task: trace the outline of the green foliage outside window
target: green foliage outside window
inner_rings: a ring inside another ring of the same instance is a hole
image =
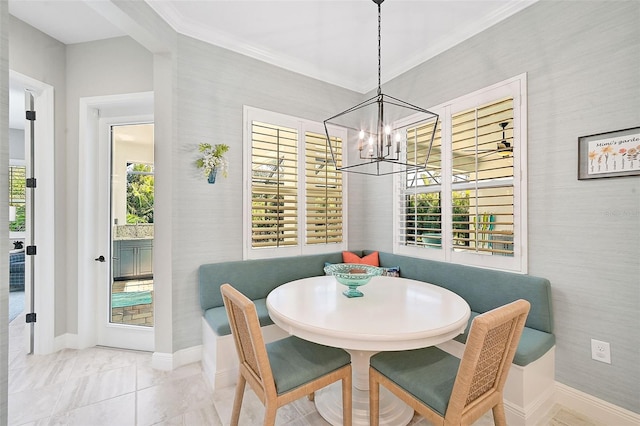
[[[452,212],[452,217],[453,239],[455,245],[469,246],[469,211],[470,191],[453,191]]]
[[[19,204],[10,204],[16,207],[16,212],[15,221],[9,222],[9,227],[11,232],[24,232],[26,229],[25,225],[26,223],[26,208],[25,204]]]
[[[266,194],[255,194],[252,204],[253,247],[266,246],[277,246],[283,244],[287,237],[287,232],[292,230],[286,228],[286,219],[287,215],[286,208],[286,201],[284,195]],[[256,228],[265,228],[259,230]]]
[[[442,226],[441,211],[442,213],[441,201],[439,192],[433,192],[431,193],[419,193],[408,197],[406,211],[406,221],[408,240],[410,242],[424,242],[434,245],[440,245]],[[452,221],[454,244],[468,246],[469,220],[469,191],[453,192]],[[412,234],[417,237],[411,237]]]
[[[127,169],[127,224],[144,223],[154,223],[154,178],[152,166],[147,164],[128,164]]]

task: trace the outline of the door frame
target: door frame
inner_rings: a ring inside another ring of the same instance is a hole
[[[142,350],[153,351],[155,346],[154,327],[135,327],[109,324],[104,291],[99,290],[111,289],[110,192],[110,176],[111,160],[111,146],[110,127],[114,124],[133,124],[145,122],[153,122],[153,91],[127,94],[80,98],[80,126],[79,139],[84,142],[79,145],[79,155],[78,182],[79,186],[78,209],[78,336],[77,343],[79,349],[100,345]],[[109,262],[97,262],[93,259],[103,254]],[[105,209],[105,200],[109,203]]]
[[[34,124],[35,138],[35,169],[32,173],[36,180],[34,224],[37,250],[35,256],[25,256],[25,312],[36,312],[37,320],[34,325],[34,345],[33,352],[38,355],[51,353],[57,350],[55,343],[55,265],[56,260],[55,239],[56,220],[55,213],[55,168],[54,141],[55,137],[54,112],[54,88],[50,85],[17,72],[10,69],[9,76],[11,84],[32,92],[34,99],[34,108],[36,112],[36,119]],[[29,168],[30,160],[30,126],[25,126],[25,163]],[[34,280],[38,289],[34,299],[35,306],[31,307],[31,261],[35,261]],[[24,323],[24,345],[26,352],[30,352],[30,325]],[[28,221],[24,242],[28,243],[34,230],[29,228]],[[27,190],[27,207],[33,201]]]

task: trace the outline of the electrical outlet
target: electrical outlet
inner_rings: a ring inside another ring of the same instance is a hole
[[[600,340],[591,339],[591,347],[592,359],[602,362],[606,363],[611,364],[610,344],[608,342],[598,341]]]

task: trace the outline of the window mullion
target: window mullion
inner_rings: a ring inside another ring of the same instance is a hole
[[[298,198],[298,213],[297,218],[298,224],[297,237],[300,245],[306,245],[307,211],[307,204],[306,190],[307,186],[306,173],[306,165],[307,161],[306,157],[305,146],[306,133],[307,129],[303,121],[298,121],[298,138],[297,142],[298,156],[298,162],[297,166],[298,174],[298,181],[299,181],[297,194]]]
[[[447,104],[441,117],[442,158],[441,165],[442,165],[441,188],[441,214],[442,219],[441,224],[442,228],[441,233],[441,242],[445,260],[450,262],[452,247],[452,233],[453,229],[452,220],[452,178],[453,174],[452,151],[452,133],[451,106]]]

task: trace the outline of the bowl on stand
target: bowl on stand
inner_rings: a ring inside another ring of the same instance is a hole
[[[327,275],[333,275],[338,282],[348,287],[349,288],[342,293],[347,297],[351,298],[356,297],[362,297],[364,294],[357,288],[366,284],[370,281],[372,277],[382,275],[383,269],[378,267],[368,265],[360,264],[340,263],[342,264],[332,264],[325,267],[324,270]]]

